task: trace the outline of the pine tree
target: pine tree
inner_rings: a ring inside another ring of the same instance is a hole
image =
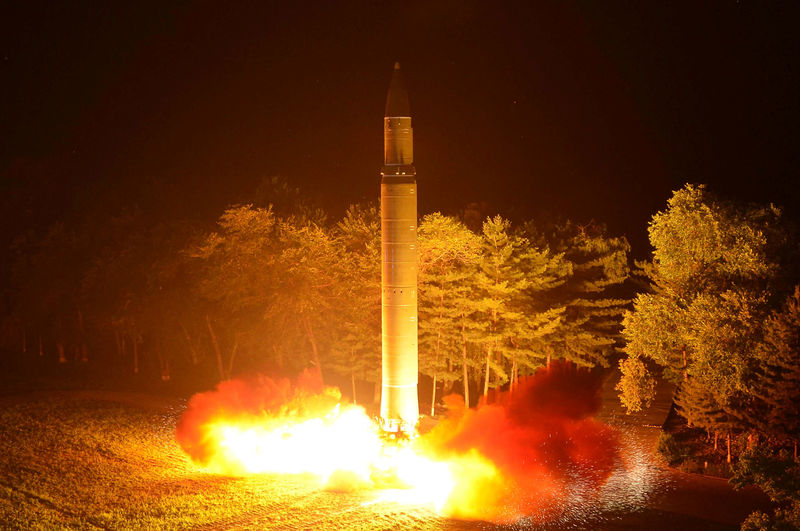
[[[547,344],[548,356],[569,360],[580,366],[608,366],[608,361],[620,338],[621,321],[623,312],[630,300],[614,296],[629,275],[628,254],[631,248],[625,238],[607,236],[605,227],[593,223],[583,226],[568,221],[540,231],[530,222],[524,226],[524,232],[533,240],[547,246],[553,253],[562,256],[563,267],[558,278],[563,279],[540,296],[552,307],[564,307],[564,316],[556,333],[550,337]]]
[[[464,306],[464,287],[474,274],[480,251],[480,238],[454,218],[435,213],[424,217],[419,227],[420,268],[419,275],[419,352],[420,372],[432,377],[431,415],[434,414],[438,381],[443,380],[445,392],[454,381],[463,377],[465,388],[468,384],[465,377],[465,361],[461,347],[462,337],[460,322],[461,310]]]
[[[523,318],[513,321],[507,342],[501,345],[504,357],[510,366],[510,379],[512,391],[516,385],[520,375],[531,374],[546,364],[552,352],[553,340],[563,326],[566,307],[549,296],[562,285],[572,272],[571,264],[565,260],[562,253],[554,254],[545,246],[539,247],[526,238],[520,238],[521,245],[517,265],[526,282],[525,287],[511,301],[511,307]]]
[[[490,386],[498,387],[508,380],[507,365],[504,361],[510,361],[513,366],[513,357],[518,352],[513,342],[523,328],[526,317],[519,302],[525,290],[529,288],[532,282],[526,275],[521,263],[528,246],[527,240],[510,233],[510,222],[499,216],[487,219],[483,224],[482,239],[482,254],[478,272],[475,278],[476,289],[480,296],[477,314],[481,322],[482,334],[481,343],[485,356],[485,368],[483,388],[483,398],[487,399]],[[495,375],[495,383],[491,382],[492,370]]]
[[[800,438],[800,286],[796,286],[793,294],[787,298],[782,308],[774,312],[766,321],[764,327],[764,340],[758,346],[757,354],[760,364],[749,386],[748,390],[754,399],[743,412],[744,416],[763,433],[792,446],[795,459]]]
[[[691,376],[679,385],[675,397],[675,403],[678,411],[686,419],[690,425],[702,428],[715,435],[715,448],[718,434],[725,436],[727,447],[727,462],[731,463],[731,439],[733,434],[746,428],[735,414],[732,414],[730,404],[722,403],[718,394],[714,393],[708,382],[703,381],[700,377]]]
[[[342,299],[337,311],[337,326],[328,363],[335,372],[349,376],[352,388],[353,400],[357,401],[356,382],[360,380],[369,382],[376,386],[376,396],[380,383],[381,344],[380,271],[380,219],[378,210],[375,205],[352,205],[336,226],[335,233],[343,277],[338,279],[342,289]]]

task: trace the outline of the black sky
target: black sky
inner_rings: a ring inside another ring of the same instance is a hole
[[[135,204],[155,217],[194,217],[213,220],[229,202],[245,200],[264,176],[283,175],[335,211],[362,199],[377,199],[382,149],[382,111],[393,62],[401,61],[410,88],[421,211],[455,211],[471,201],[486,201],[490,210],[521,218],[563,215],[584,221],[594,219],[631,238],[638,256],[646,252],[646,222],[684,182],[703,182],[722,195],[740,199],[784,204],[795,211],[800,199],[797,186],[798,88],[797,8],[788,3],[742,2],[511,3],[491,2],[297,2],[157,2],[22,2],[2,7],[3,140],[0,155],[4,236],[27,227],[82,216],[86,211]]]

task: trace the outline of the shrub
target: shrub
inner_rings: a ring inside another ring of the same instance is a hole
[[[658,439],[656,449],[658,453],[662,455],[670,466],[675,466],[680,464],[688,457],[688,450],[676,440],[673,435],[665,432],[661,432]]]

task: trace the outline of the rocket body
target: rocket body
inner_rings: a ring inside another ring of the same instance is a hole
[[[413,165],[413,134],[407,96],[399,70],[400,65],[396,64],[388,96],[384,121],[384,161],[381,184],[382,287],[382,377],[381,416],[384,431],[412,432],[419,417],[417,386],[418,379],[417,278],[418,274],[417,223],[417,190],[415,169]]]

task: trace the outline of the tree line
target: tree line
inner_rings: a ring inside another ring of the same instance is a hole
[[[379,397],[381,345],[380,312],[380,218],[377,204],[352,205],[340,219],[331,220],[323,210],[305,205],[296,191],[276,180],[264,206],[240,205],[228,207],[208,230],[185,222],[147,224],[134,208],[108,220],[70,227],[57,223],[42,234],[25,234],[14,244],[13,290],[8,298],[2,338],[6,349],[67,363],[95,363],[126,373],[166,380],[177,378],[227,379],[235,374],[263,370],[291,373],[316,366],[325,377],[345,381],[352,398],[367,402]],[[609,236],[600,224],[512,222],[497,215],[469,228],[459,217],[433,213],[419,222],[419,371],[432,382],[431,408],[443,395],[457,391],[471,404],[500,386],[515,386],[519,378],[559,358],[584,367],[608,366],[619,346],[621,314],[629,300],[618,294],[629,273],[626,238]],[[373,395],[356,396],[367,387],[372,383]]]

